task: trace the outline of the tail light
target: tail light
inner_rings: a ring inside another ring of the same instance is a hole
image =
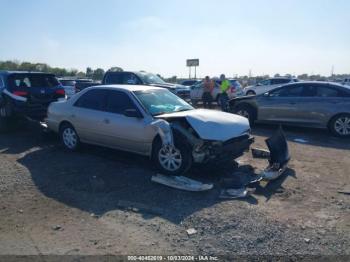
[[[63,95],[64,97],[65,93],[64,89],[57,89],[55,93],[59,95]]]
[[[13,94],[17,96],[27,96],[28,94],[28,92],[26,91],[14,91]]]

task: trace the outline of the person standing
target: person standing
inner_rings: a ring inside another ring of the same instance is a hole
[[[224,74],[221,74],[220,79],[221,83],[220,88],[221,92],[220,96],[221,110],[225,112],[228,112],[228,102],[229,98],[227,92],[230,90],[231,84],[226,78]]]
[[[211,107],[213,98],[212,97],[212,91],[214,87],[213,81],[210,80],[209,76],[206,76],[203,83],[203,96],[202,94],[203,107],[206,108],[210,109]]]

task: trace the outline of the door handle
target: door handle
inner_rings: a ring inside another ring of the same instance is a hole
[[[295,102],[289,102],[289,104],[294,105],[297,103]]]
[[[110,122],[110,120],[109,119],[105,119],[102,121],[106,124],[109,124]]]
[[[71,117],[74,118],[75,118],[75,114],[71,114]]]

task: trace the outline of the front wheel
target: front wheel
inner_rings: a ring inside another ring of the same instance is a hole
[[[334,135],[340,137],[349,137],[350,135],[350,114],[340,114],[332,119],[329,126],[330,130],[333,134]]]
[[[248,119],[251,126],[252,125],[254,124],[255,117],[254,110],[251,106],[244,105],[241,105],[234,109],[234,113],[235,113],[244,117]]]
[[[191,149],[189,145],[181,139],[175,136],[174,135],[175,145],[173,146],[163,146],[162,142],[159,138],[155,143],[152,158],[158,169],[162,174],[169,175],[181,175],[187,172],[191,168],[192,164],[192,160]]]
[[[69,124],[64,124],[60,129],[60,136],[63,146],[70,151],[75,151],[79,148],[80,144],[80,140],[78,135],[73,126]]]

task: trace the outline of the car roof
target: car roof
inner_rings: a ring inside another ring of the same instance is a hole
[[[0,70],[0,74],[3,75],[18,74],[34,74],[49,75],[53,75],[55,74],[42,72],[28,71],[14,71],[4,70]]]
[[[106,88],[110,89],[123,90],[131,92],[138,91],[158,90],[162,90],[165,88],[153,87],[155,86],[137,85],[99,85],[97,86],[93,86],[88,89],[91,89]]]
[[[328,85],[331,85],[341,87],[346,87],[340,83],[333,82],[327,81],[302,81],[300,82],[295,82],[284,85],[283,86],[297,85],[302,84],[311,84],[326,85],[324,86]]]

